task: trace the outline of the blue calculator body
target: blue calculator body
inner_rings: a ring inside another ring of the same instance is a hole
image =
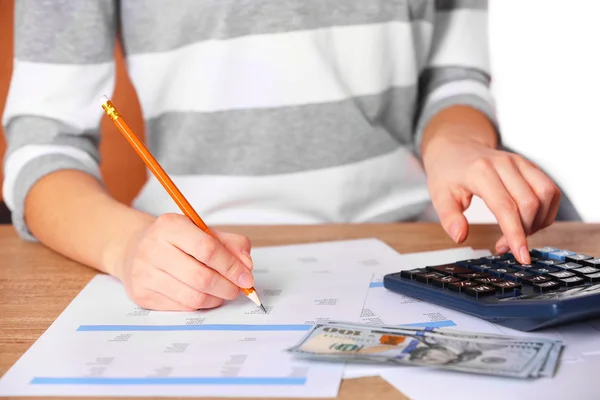
[[[531,264],[522,266],[511,253],[486,256],[478,259],[462,260],[442,265],[433,265],[384,275],[384,287],[391,291],[459,311],[503,326],[522,331],[531,331],[596,317],[600,317],[600,258],[554,247],[547,246],[530,250]]]

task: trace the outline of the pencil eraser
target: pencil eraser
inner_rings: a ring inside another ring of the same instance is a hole
[[[109,100],[107,96],[103,95],[100,99],[100,104],[101,106],[107,102]]]

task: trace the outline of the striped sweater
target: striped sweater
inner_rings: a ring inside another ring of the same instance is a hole
[[[122,40],[129,75],[139,97],[146,126],[147,145],[199,213],[209,224],[305,224],[335,222],[381,222],[415,219],[431,204],[418,150],[424,126],[440,109],[457,104],[474,106],[495,122],[493,101],[489,89],[489,65],[487,43],[487,2],[483,0],[126,0],[20,0],[16,2],[14,69],[3,119],[8,147],[5,159],[4,197],[20,236],[33,239],[24,220],[24,202],[29,189],[43,176],[62,169],[80,170],[99,178],[99,126],[103,113],[98,101],[102,95],[111,95],[115,83],[114,40]],[[132,205],[153,215],[180,211],[152,175]]]

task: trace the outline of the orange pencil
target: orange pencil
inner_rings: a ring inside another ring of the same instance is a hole
[[[140,139],[134,133],[121,115],[112,103],[106,96],[102,96],[101,100],[101,105],[106,114],[110,117],[119,130],[125,137],[145,163],[186,216],[197,226],[206,233],[217,240],[208,227],[194,209],[150,152]],[[262,304],[255,290],[252,286],[251,288],[242,288],[245,295],[261,308],[266,314],[266,310]]]

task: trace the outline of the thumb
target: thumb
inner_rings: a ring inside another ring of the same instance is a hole
[[[463,202],[456,198],[448,189],[435,192],[432,196],[432,203],[439,217],[441,225],[446,232],[456,243],[460,243],[465,240],[468,234],[468,223],[466,218],[463,213],[465,208],[469,206],[470,200]]]

